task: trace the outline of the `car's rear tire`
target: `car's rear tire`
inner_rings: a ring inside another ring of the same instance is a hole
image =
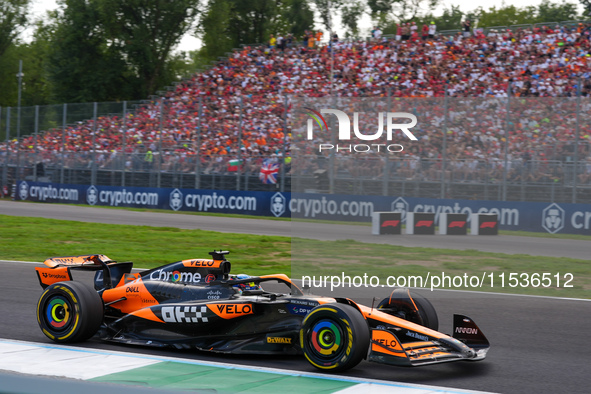
[[[391,296],[384,299],[378,304],[377,309],[389,314],[412,322],[437,331],[439,327],[438,318],[435,308],[428,299],[417,293],[404,289],[398,289],[393,292]],[[414,307],[416,305],[416,311]]]
[[[68,281],[55,283],[49,286],[40,297],[37,307],[37,318],[39,326],[45,335],[52,340],[59,343],[78,342],[84,341],[96,334],[103,320],[104,310],[102,299],[94,289],[84,283]]]
[[[307,360],[315,367],[324,371],[337,372],[349,369],[357,365],[362,359],[366,357],[370,341],[370,334],[368,325],[362,314],[354,307],[344,304],[333,303],[318,306],[311,310],[303,322],[300,332],[300,345]]]

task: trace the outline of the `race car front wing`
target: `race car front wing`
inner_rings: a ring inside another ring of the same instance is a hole
[[[431,338],[406,329],[400,329],[398,335],[417,338],[417,341],[402,343],[393,330],[385,329],[373,329],[368,359],[370,361],[393,365],[411,367],[446,362],[465,360],[470,361],[478,361],[485,358],[490,346],[488,341],[474,322],[466,316],[460,315],[454,315],[454,326],[453,337],[445,336],[438,338]]]

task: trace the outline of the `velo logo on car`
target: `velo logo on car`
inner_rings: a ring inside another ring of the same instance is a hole
[[[245,304],[247,303],[239,304],[230,304],[225,303],[221,304],[208,304],[207,306],[209,310],[213,312],[218,316],[224,319],[230,319],[246,315],[253,314],[253,309],[251,304]]]
[[[200,259],[194,259],[192,260],[183,260],[182,262],[184,267],[190,267],[211,268],[219,268],[221,264],[223,261],[222,260]]]
[[[308,107],[304,107],[310,117],[307,121],[307,140],[314,140],[314,121],[321,130],[328,130],[328,124],[322,114],[331,114],[336,116],[338,123],[338,141],[348,141],[352,139],[351,132],[352,127],[355,137],[360,140],[367,141],[375,141],[381,138],[384,132],[384,122],[386,127],[386,140],[391,142],[394,131],[399,130],[408,138],[413,141],[418,140],[409,129],[413,127],[417,124],[417,117],[411,113],[401,112],[382,112],[378,113],[378,130],[373,134],[363,134],[360,130],[359,126],[360,112],[354,112],[352,126],[350,118],[345,112],[335,109],[321,109],[320,112]],[[402,152],[405,148],[399,144],[354,144],[344,145],[328,143],[320,143],[318,146],[318,152],[333,150],[336,152],[350,152],[361,153],[373,151],[382,152]],[[410,122],[398,123],[403,119],[409,119]]]

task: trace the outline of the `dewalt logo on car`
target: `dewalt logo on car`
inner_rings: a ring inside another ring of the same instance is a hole
[[[267,343],[272,344],[292,344],[292,338],[284,337],[267,337]]]

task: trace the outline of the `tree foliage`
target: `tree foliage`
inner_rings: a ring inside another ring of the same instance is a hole
[[[285,1],[284,14],[285,18],[288,22],[289,28],[287,32],[291,33],[296,37],[302,36],[306,30],[312,29],[314,22],[314,14],[306,0],[291,0]]]
[[[397,23],[414,21],[425,15],[429,14],[430,11],[439,5],[440,0],[367,0],[368,7],[373,20],[382,25],[392,22]]]
[[[580,18],[587,20],[589,19],[589,13],[585,16],[579,14],[578,8],[575,3],[568,3],[564,0],[561,2],[552,3],[548,0],[543,0],[537,7],[533,7],[535,11],[537,23],[550,22],[555,22],[575,20]]]
[[[127,68],[122,56],[109,42],[105,31],[101,25],[99,12],[94,2],[82,0],[63,0],[59,2],[62,7],[55,16],[54,23],[53,45],[48,55],[48,74],[54,88],[54,96],[57,101],[66,102],[111,101],[122,97],[127,98],[131,92],[124,89],[134,90],[135,81],[127,74]]]
[[[30,0],[0,0],[0,55],[1,57],[28,24],[28,15]]]
[[[284,34],[291,33],[296,37],[300,37],[304,32],[313,26],[314,16],[306,0],[210,0],[196,32],[201,35],[204,45],[200,52],[201,56],[210,60],[214,60],[242,44],[259,44],[268,42],[270,34]]]
[[[0,58],[0,100],[0,106],[16,106],[18,85],[16,75],[18,71],[18,64],[19,60],[23,60],[22,102],[22,106],[41,105],[52,103],[51,85],[48,81],[46,70],[46,61],[48,52],[51,45],[51,32],[49,27],[42,22],[36,22],[35,29],[32,41],[28,43],[19,42],[11,45]]]
[[[490,27],[495,26],[507,26],[527,23],[531,18],[530,10],[526,8],[520,8],[513,5],[507,5],[497,9],[494,5],[487,10],[481,9],[478,16],[478,26],[486,26]]]
[[[482,27],[505,26],[551,22],[558,22],[572,20],[576,20],[583,17],[578,12],[576,4],[563,1],[559,3],[552,3],[548,0],[544,0],[536,6],[517,7],[511,4],[498,7],[494,6],[487,8],[479,7],[470,11],[462,11],[459,6],[455,5],[444,8],[442,15],[435,16],[431,13],[422,14],[411,20],[420,25],[433,21],[437,26],[438,31],[451,30],[456,30],[461,28],[461,23],[467,19],[477,23],[477,26],[473,24],[473,27]],[[383,29],[385,33],[390,34],[395,33],[396,27],[395,25],[396,21],[390,20]],[[382,0],[368,0],[369,2]]]
[[[200,0],[90,0],[91,4],[95,6],[98,13],[98,24],[104,32],[104,36],[111,50],[115,51],[126,63],[128,68],[135,73],[141,84],[139,88],[139,95],[143,96],[154,93],[156,89],[170,82],[171,74],[167,62],[172,50],[179,42],[183,35],[191,29],[196,17],[199,13]]]
[[[341,11],[342,15],[342,21],[346,29],[346,36],[351,37],[359,37],[359,22],[364,12],[365,7],[361,0],[351,0],[344,4]]]

